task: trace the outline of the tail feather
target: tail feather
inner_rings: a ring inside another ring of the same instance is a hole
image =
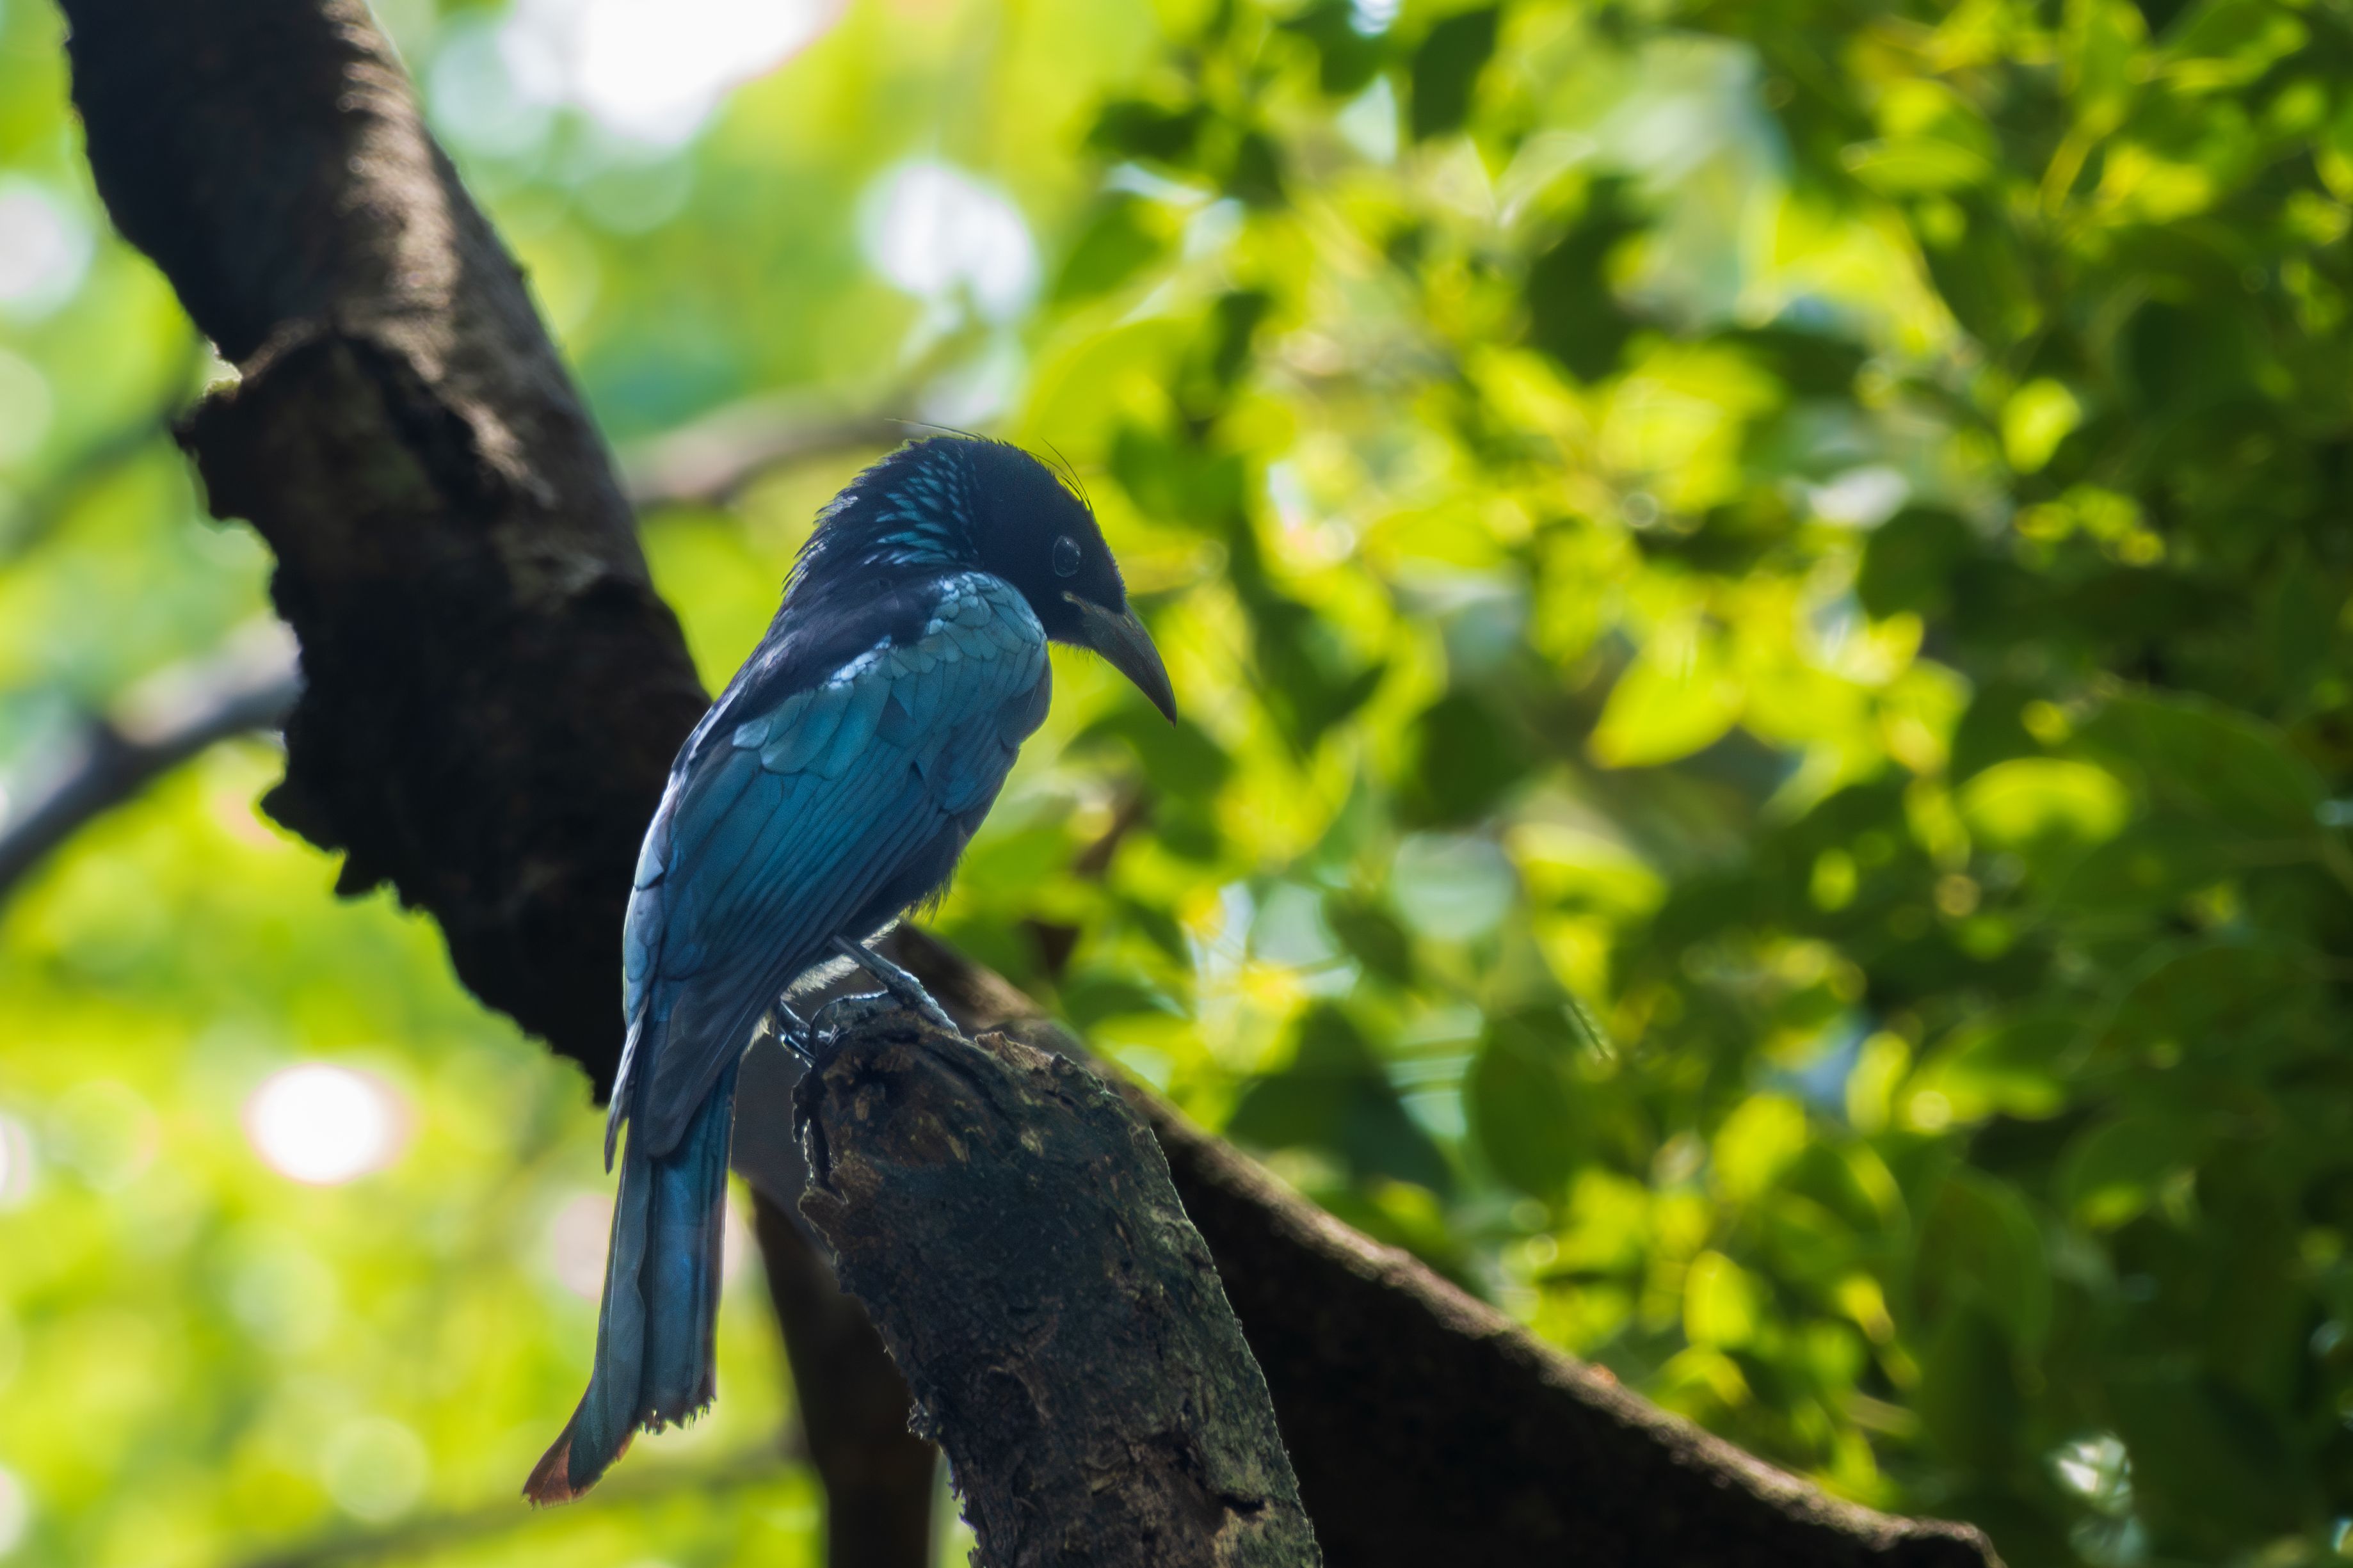
[[[659,1159],[640,1152],[638,1128],[631,1126],[621,1165],[595,1360],[588,1389],[564,1432],[535,1468],[523,1490],[533,1502],[563,1502],[584,1493],[626,1449],[636,1430],[685,1421],[709,1405],[714,1394],[714,1334],[721,1266],[728,1152],[736,1069],[729,1067],[696,1113],[676,1148]]]

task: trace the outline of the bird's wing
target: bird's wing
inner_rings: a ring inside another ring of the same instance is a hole
[[[1007,776],[1020,742],[1042,721],[1049,669],[1044,632],[1017,589],[985,573],[952,577],[916,636],[880,640],[818,681],[747,717],[740,702],[704,738],[672,782],[645,842],[625,933],[625,992],[632,1039],[615,1093],[617,1113],[635,1117],[650,1153],[665,1152],[776,994],[853,919],[886,896],[910,902],[930,891]],[[936,848],[948,830],[957,835],[944,860]]]

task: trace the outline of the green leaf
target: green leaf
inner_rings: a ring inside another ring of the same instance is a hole
[[[2084,726],[2080,739],[2094,752],[2110,754],[2135,766],[2158,801],[2259,839],[2313,839],[2316,833],[2316,813],[2327,794],[2312,767],[2288,745],[2275,728],[2255,717],[2196,696],[2145,693],[2116,699]]]
[[[1155,260],[1166,249],[1166,241],[1147,220],[1150,206],[1139,198],[1125,193],[1114,193],[1103,200],[1079,232],[1052,289],[1050,300],[1057,305],[1070,305],[1113,289]]]
[[[1761,1197],[1807,1145],[1806,1112],[1796,1101],[1778,1095],[1755,1095],[1743,1101],[1721,1124],[1712,1143],[1712,1163],[1716,1184],[1727,1200],[1734,1203],[1752,1202]]]
[[[2146,1212],[2168,1176],[2195,1165],[2207,1141],[2196,1125],[2179,1114],[2150,1107],[2140,1107],[2092,1127],[2071,1143],[2062,1161],[2057,1186],[2068,1212],[2078,1223],[2094,1230],[2113,1230]]]
[[[1915,1401],[1926,1436],[1947,1462],[1982,1472],[1997,1471],[2007,1463],[2019,1440],[2025,1405],[2010,1346],[1999,1321],[1985,1308],[1970,1303],[1945,1317],[1929,1342]]]
[[[1531,1048],[1525,1038],[1498,1031],[1491,1034],[1474,1060],[1465,1085],[1466,1108],[1477,1143],[1499,1175],[1514,1186],[1539,1198],[1558,1199],[1583,1156],[1585,1141],[1570,1084],[1555,1061]]]
[[[2107,772],[2087,763],[2052,759],[2021,758],[1994,764],[1969,780],[1959,793],[1959,811],[1974,836],[1995,847],[2021,850],[2033,857],[2063,854],[2111,838],[2121,827],[2131,807],[2125,786]]]
[[[2044,468],[2060,445],[2081,423],[2084,412],[2073,392],[2063,384],[2048,377],[2028,383],[2010,396],[2001,411],[2000,425],[2003,447],[2013,470],[2024,475]]]
[[[1406,1111],[1366,1037],[1345,1012],[1326,1003],[1311,1008],[1298,1023],[1295,1051],[1289,1067],[1252,1081],[1243,1091],[1225,1131],[1247,1144],[1271,1148],[1306,1147],[1321,1149],[1340,1160],[1358,1182],[1382,1177],[1413,1184],[1444,1194],[1453,1188],[1452,1172],[1442,1152]]]
[[[1757,1331],[1760,1313],[1759,1290],[1755,1281],[1736,1263],[1718,1251],[1706,1250],[1692,1260],[1685,1276],[1683,1312],[1685,1337],[1694,1345],[1733,1350],[1748,1343]]]
[[[1613,687],[1588,743],[1594,759],[1611,767],[1654,766],[1685,757],[1725,737],[1736,721],[1746,700],[1743,689],[1717,636],[1689,622],[1659,628]]]
[[[1495,50],[1501,9],[1491,5],[1450,16],[1434,25],[1414,53],[1411,62],[1410,126],[1413,139],[1422,140],[1461,128],[1468,117],[1478,77]]]
[[[2053,1288],[2042,1232],[2014,1187],[1988,1176],[1964,1169],[1946,1179],[1924,1215],[1913,1248],[1913,1292],[1923,1318],[1934,1323],[1968,1310],[1981,1311],[2000,1323],[2011,1346],[2032,1355],[2040,1350],[2051,1329]]]
[[[1609,268],[1620,246],[1649,226],[1634,204],[1630,184],[1621,176],[1596,177],[1588,188],[1583,211],[1559,239],[1532,260],[1525,286],[1532,343],[1587,382],[1599,380],[1614,369],[1636,321],[1620,302],[1611,286]]]
[[[1366,971],[1401,985],[1411,985],[1416,974],[1411,938],[1403,926],[1384,905],[1345,891],[1336,890],[1327,895],[1322,907],[1325,922],[1338,940]]]

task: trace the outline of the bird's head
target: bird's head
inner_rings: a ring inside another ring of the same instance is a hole
[[[825,512],[798,572],[803,575],[831,560],[927,567],[953,566],[988,572],[1018,588],[1050,639],[1095,650],[1119,669],[1173,722],[1176,713],[1173,688],[1155,647],[1128,602],[1121,573],[1089,507],[1053,470],[1018,446],[976,437],[943,435],[911,443],[860,474]]]

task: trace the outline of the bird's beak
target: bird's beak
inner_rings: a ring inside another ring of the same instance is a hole
[[[1151,637],[1132,609],[1118,615],[1073,593],[1065,592],[1064,598],[1079,611],[1084,626],[1084,642],[1129,679],[1173,724],[1177,718],[1170,678]]]

